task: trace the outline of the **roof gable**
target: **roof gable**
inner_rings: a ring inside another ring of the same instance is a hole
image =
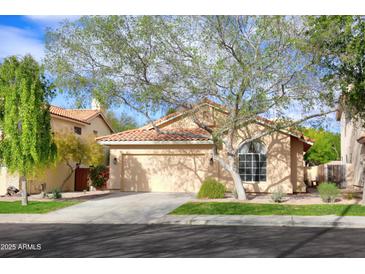
[[[88,122],[82,119],[82,118],[71,111],[60,107],[51,105],[49,111],[50,109],[50,114],[56,116],[76,121],[80,123],[89,124]]]
[[[100,110],[92,109],[67,109],[52,105],[50,107],[50,114],[56,116],[63,118],[69,119],[77,122],[82,123],[89,125],[92,120],[100,116],[104,122],[111,131],[112,132],[114,132],[113,128],[110,125],[107,121],[106,118]]]
[[[198,107],[209,106],[223,113],[228,114],[228,112],[220,105],[210,100],[206,99],[200,103],[195,106],[191,109],[189,109],[172,113],[154,121],[154,126],[150,123],[149,123],[141,128],[146,129],[153,129],[154,127],[155,126],[162,127],[166,124],[168,123],[170,124],[176,122],[182,118],[183,117],[189,116],[189,111],[192,111],[193,109]]]

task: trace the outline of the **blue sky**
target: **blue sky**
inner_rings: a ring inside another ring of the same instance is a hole
[[[78,16],[4,16],[0,15],[0,60],[7,56],[14,55],[22,56],[26,54],[30,54],[35,57],[40,62],[44,56],[44,41],[46,28],[50,27],[52,28],[56,27],[64,20],[74,20],[78,18]],[[74,107],[74,100],[62,94],[58,94],[51,103],[58,106],[65,107]],[[129,109],[114,109],[114,110],[118,116],[122,111],[127,112],[135,117],[139,124],[143,125],[146,121],[144,117],[137,113],[136,113]]]
[[[25,16],[0,16],[0,58],[15,54],[18,55],[23,55],[27,53],[30,53],[39,60],[43,57],[44,53],[43,45],[44,37],[44,30],[47,25],[44,22],[35,20],[31,17]]]
[[[41,61],[44,56],[44,38],[46,27],[56,27],[59,22],[67,18],[64,16],[0,16],[0,60],[10,55],[17,55],[21,56],[29,53],[39,61]],[[65,107],[72,105],[73,103],[70,99],[66,99],[65,96],[59,95],[51,102],[54,104]],[[71,20],[73,17],[68,17]]]
[[[1,16],[0,17],[0,59],[13,54],[18,55],[23,55],[30,52],[40,62],[44,55],[44,35],[47,27],[56,27],[61,21],[66,19],[73,20],[78,17],[72,16]]]

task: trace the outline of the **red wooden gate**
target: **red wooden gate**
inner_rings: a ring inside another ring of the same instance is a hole
[[[75,191],[83,191],[88,189],[88,182],[89,168],[76,168],[75,173]]]

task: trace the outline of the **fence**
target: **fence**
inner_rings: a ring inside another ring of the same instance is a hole
[[[336,163],[334,164],[326,164],[317,166],[307,167],[306,166],[305,179],[306,181],[309,186],[313,186],[314,184],[318,184],[324,182],[331,182],[335,183],[340,187],[346,187],[346,183],[347,169],[346,165]]]

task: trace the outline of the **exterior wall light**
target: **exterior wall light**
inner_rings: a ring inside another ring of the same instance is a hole
[[[214,162],[213,158],[214,157],[210,158],[210,165],[212,166]]]
[[[114,158],[113,160],[113,164],[116,165],[118,162],[117,158]]]

